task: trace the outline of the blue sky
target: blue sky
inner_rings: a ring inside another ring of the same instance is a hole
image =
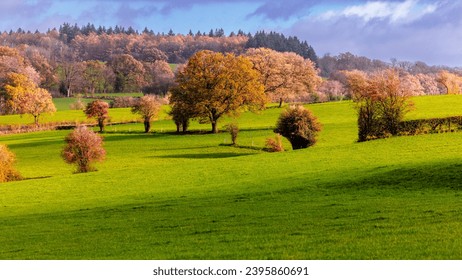
[[[273,31],[296,36],[312,45],[319,56],[328,53],[335,55],[344,51],[388,61],[392,58],[411,61],[423,61],[432,65],[462,66],[462,1],[440,0],[348,1],[330,0],[321,1],[309,0],[223,0],[219,1],[205,0],[99,0],[1,0],[0,5],[0,30],[16,30],[20,27],[24,29],[45,31],[49,28],[57,27],[66,21],[72,24],[84,25],[90,22],[96,25],[133,27],[141,31],[146,27],[156,32],[167,32],[171,29],[177,33],[187,33],[189,30],[207,32],[211,29],[223,28],[227,34],[232,31],[242,30],[253,33],[260,30]]]

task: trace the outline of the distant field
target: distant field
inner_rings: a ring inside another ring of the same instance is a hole
[[[17,155],[17,169],[29,180],[0,184],[0,259],[462,259],[462,186],[462,133],[454,133],[392,138],[361,143],[356,142],[357,129],[355,112],[350,102],[308,105],[324,126],[319,141],[314,147],[304,150],[269,153],[262,151],[266,138],[274,136],[272,129],[282,109],[272,108],[259,114],[245,113],[237,120],[241,129],[238,139],[239,147],[229,147],[230,139],[228,133],[175,135],[173,122],[162,118],[152,124],[154,133],[144,134],[142,124],[110,126],[104,136],[108,160],[98,165],[99,171],[86,174],[73,174],[73,168],[65,164],[59,155],[67,130],[0,136],[0,142],[8,145]],[[435,117],[462,114],[462,96],[415,97],[415,109],[407,118]],[[58,111],[52,118],[64,119],[82,117],[78,111]],[[114,118],[137,118],[127,109],[115,109],[110,111]],[[193,122],[191,128],[196,132],[210,130],[210,126]],[[0,123],[8,123],[10,116],[1,116]],[[290,144],[284,139],[285,148]]]
[[[40,123],[59,122],[75,122],[79,123],[88,122],[97,122],[87,118],[82,110],[71,110],[70,105],[76,102],[78,98],[54,98],[53,101],[57,109],[57,112],[52,114],[45,114],[40,117]],[[110,122],[131,122],[140,120],[140,116],[132,113],[131,112],[130,108],[115,108],[109,110]],[[32,116],[26,115],[21,116],[19,115],[9,115],[5,116],[0,116],[0,125],[9,125],[32,124],[34,121]],[[163,119],[167,118],[168,108],[166,105],[160,113],[159,119]],[[109,94],[113,96],[136,96],[136,94]],[[95,99],[82,98],[81,100],[85,103],[93,101]],[[109,103],[111,101],[103,100]]]

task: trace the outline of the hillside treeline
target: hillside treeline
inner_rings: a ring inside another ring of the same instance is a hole
[[[24,72],[41,87],[56,95],[70,96],[76,93],[137,92],[165,94],[174,82],[176,68],[173,64],[185,64],[191,56],[201,50],[208,50],[220,53],[246,54],[251,49],[266,48],[281,52],[292,52],[315,63],[323,82],[313,92],[301,96],[295,95],[289,101],[315,102],[350,98],[351,94],[346,89],[345,71],[358,70],[368,73],[389,68],[399,69],[406,82],[414,85],[415,94],[430,94],[461,93],[462,85],[459,70],[442,66],[430,66],[422,62],[409,62],[393,59],[389,62],[354,55],[348,52],[333,56],[328,54],[318,58],[313,48],[306,42],[301,41],[296,37],[288,37],[275,32],[258,32],[254,35],[245,33],[241,30],[226,35],[222,29],[211,30],[207,32],[190,32],[186,35],[176,34],[171,30],[167,33],[156,33],[146,28],[141,32],[132,28],[114,27],[96,27],[91,24],[81,27],[65,23],[58,29],[50,29],[46,33],[20,30],[0,33],[0,43],[3,47],[0,51],[0,76],[8,72]]]
[[[312,47],[295,37],[286,37],[281,34],[273,32],[268,33],[260,32],[254,35],[246,34],[240,30],[236,33],[232,32],[227,36],[222,29],[211,30],[207,33],[198,31],[194,34],[191,30],[187,35],[177,34],[170,30],[167,34],[154,32],[146,28],[142,33],[130,27],[126,29],[118,26],[114,28],[96,27],[90,24],[82,27],[65,23],[58,29],[49,30],[45,33],[20,30],[0,33],[0,45],[16,50],[19,56],[24,57],[24,67],[31,67],[37,72],[40,78],[39,85],[55,94],[60,93],[66,97],[78,92],[90,93],[113,92],[143,92],[164,94],[172,82],[175,68],[170,64],[183,64],[194,54],[201,50],[207,50],[223,53],[243,54],[247,49],[264,47],[277,50],[294,52],[305,58],[316,61],[317,57]],[[11,59],[4,58],[12,53],[4,48],[0,56],[4,56],[2,64],[12,64]],[[11,65],[3,68],[11,69],[21,67]]]

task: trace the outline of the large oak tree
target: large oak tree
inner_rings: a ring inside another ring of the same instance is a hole
[[[174,107],[177,102],[187,106],[193,117],[204,123],[211,123],[213,134],[218,132],[217,124],[220,118],[225,115],[237,115],[240,111],[249,110],[256,110],[263,109],[266,103],[266,99],[263,86],[259,80],[259,73],[253,69],[253,65],[247,58],[229,53],[225,54],[209,51],[200,51],[191,57],[184,69],[180,71],[177,77],[177,87],[172,92],[171,102]]]

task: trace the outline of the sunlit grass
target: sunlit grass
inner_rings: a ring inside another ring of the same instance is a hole
[[[190,126],[195,133],[176,136],[173,122],[162,117],[153,124],[153,133],[143,134],[143,125],[136,123],[108,127],[104,135],[107,160],[97,166],[99,171],[86,174],[73,174],[74,167],[66,165],[59,155],[68,131],[50,131],[0,137],[0,141],[17,154],[17,169],[29,180],[0,184],[0,258],[5,259],[461,259],[462,248],[459,236],[462,232],[461,133],[438,134],[391,138],[357,144],[355,112],[350,102],[309,105],[324,127],[314,148],[292,151],[286,139],[283,144],[290,150],[282,153],[269,153],[262,151],[266,138],[274,136],[272,130],[282,109],[272,108],[259,114],[245,113],[237,120],[241,130],[238,137],[238,147],[229,146],[230,137],[227,133],[207,134],[211,126],[194,122]],[[462,107],[462,97],[416,97],[416,110],[409,114],[409,118],[433,117],[457,113]],[[129,108],[110,111],[121,118],[130,114]],[[220,125],[224,125],[232,119],[222,119]]]

